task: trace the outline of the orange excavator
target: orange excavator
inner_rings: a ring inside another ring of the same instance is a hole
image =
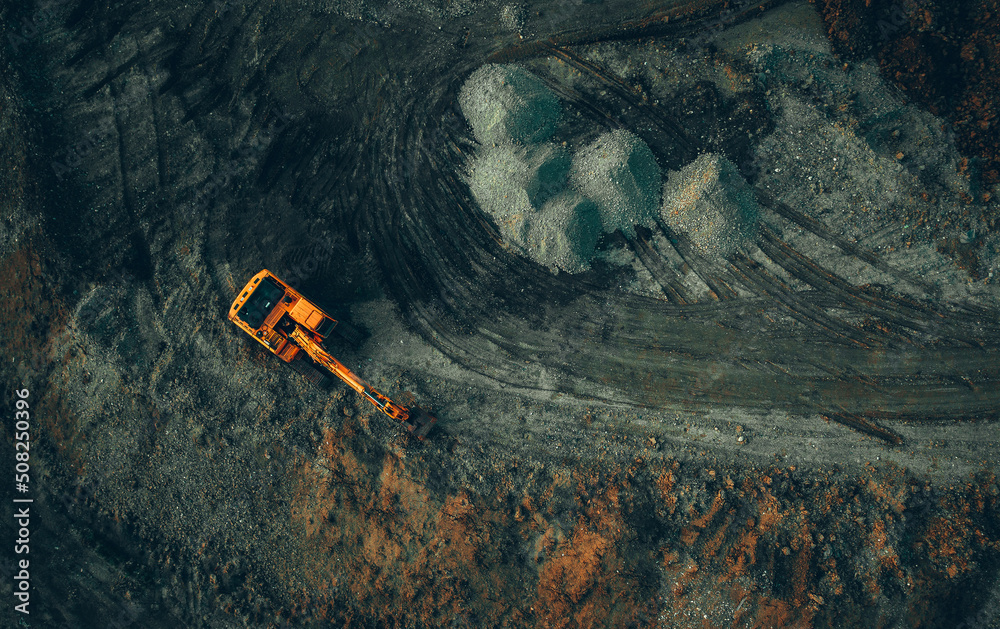
[[[408,407],[395,403],[352,372],[324,349],[322,344],[338,324],[335,320],[266,269],[256,274],[247,284],[233,303],[228,315],[229,320],[249,334],[274,354],[308,376],[302,365],[303,354],[342,380],[391,418],[400,422],[418,439],[423,440],[436,422],[435,417],[417,406]]]

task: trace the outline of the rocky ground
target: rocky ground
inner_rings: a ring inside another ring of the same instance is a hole
[[[749,627],[993,627],[1000,619],[997,432],[999,319],[990,27],[998,15],[990,2],[970,3],[964,14],[929,2],[618,3],[218,2],[204,4],[69,1],[3,6],[0,96],[2,345],[7,416],[13,417],[15,388],[31,391],[31,626],[264,627],[268,626]],[[760,227],[752,242],[714,258],[665,224],[602,236],[589,271],[559,274],[523,256],[474,201],[463,176],[478,146],[456,103],[463,82],[484,63],[516,63],[540,77],[565,105],[564,137],[585,147],[600,133],[624,128],[646,142],[667,179],[708,152],[735,163],[760,204]],[[316,389],[228,322],[224,314],[241,285],[260,268],[271,268],[350,326],[330,350],[382,391],[433,409],[439,429],[417,443],[343,385]],[[8,602],[17,557],[10,551],[0,561]],[[7,430],[2,449],[13,467],[14,430]],[[3,626],[29,621],[4,605]]]

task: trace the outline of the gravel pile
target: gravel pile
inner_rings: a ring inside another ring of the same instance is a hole
[[[570,158],[565,149],[550,143],[525,146],[506,144],[483,147],[473,159],[469,182],[470,188],[483,209],[494,217],[506,238],[523,249],[527,248],[528,224],[545,202],[563,190],[565,186],[570,165]]]
[[[473,158],[469,184],[481,207],[494,218],[505,240],[537,261],[553,269],[575,272],[587,270],[598,239],[602,233],[600,212],[594,203],[574,190],[565,188],[571,161],[566,149],[550,143],[527,146],[504,144],[485,147]]]
[[[500,8],[499,14],[500,22],[504,29],[515,32],[519,31],[523,28],[525,19],[525,11],[524,7],[518,4],[506,4]]]
[[[663,192],[662,220],[675,231],[685,234],[702,253],[712,257],[725,258],[751,242],[755,235],[759,217],[759,208],[753,193],[732,162],[720,155],[708,153],[702,155],[679,171],[670,173]]]
[[[574,186],[597,204],[600,212],[603,230],[610,233],[620,229],[628,236],[634,235],[634,225],[650,225],[654,222],[658,207],[662,182],[661,172],[652,152],[640,138],[624,129],[602,134],[596,141],[580,150],[574,158],[570,178]]]
[[[596,245],[601,234],[601,218],[598,208],[592,201],[573,191],[567,190],[546,203],[538,214],[533,217],[528,231],[528,246],[535,260],[552,268],[574,273],[589,269]]]
[[[475,71],[464,84],[459,95],[459,103],[466,118],[469,122],[478,141],[485,145],[507,143],[525,143],[540,142],[552,136],[560,117],[561,105],[553,93],[536,77],[518,66],[487,64]]]
[[[653,225],[658,210],[662,181],[660,170],[649,147],[635,135],[623,130],[606,133],[579,151],[572,160],[566,149],[546,140],[553,135],[561,112],[559,102],[537,77],[514,65],[486,65],[474,72],[464,84],[459,96],[460,105],[482,147],[471,160],[468,185],[482,208],[494,218],[506,242],[548,267],[574,273],[587,270],[602,232],[613,232],[619,229],[631,237],[637,224]]]

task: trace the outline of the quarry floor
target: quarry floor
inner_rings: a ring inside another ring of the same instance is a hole
[[[402,627],[987,627],[1000,616],[998,494],[1000,304],[994,240],[997,209],[990,157],[964,127],[897,86],[880,51],[934,34],[933,3],[908,4],[905,24],[880,3],[767,2],[722,14],[722,2],[524,5],[522,28],[510,28],[501,6],[301,2],[279,4],[69,3],[48,9],[0,7],[0,24],[35,18],[43,27],[2,53],[16,73],[1,87],[5,198],[0,263],[4,383],[32,392],[32,626],[221,627],[313,626]],[[624,127],[644,137],[667,173],[708,150],[727,154],[760,194],[767,236],[738,262],[692,258],[656,230],[602,241],[600,261],[585,275],[554,274],[509,250],[463,188],[462,167],[474,145],[454,98],[465,76],[485,62],[522,63],[554,88],[565,105],[567,141],[585,141],[588,129]],[[418,443],[342,385],[316,389],[244,335],[224,317],[237,290],[262,267],[278,273],[346,324],[329,349],[380,390],[434,410],[439,428]],[[675,280],[689,299],[670,299]]]

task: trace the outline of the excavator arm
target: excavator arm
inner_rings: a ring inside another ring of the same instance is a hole
[[[400,422],[420,440],[424,439],[436,421],[435,417],[416,406],[410,408],[397,404],[355,374],[321,347],[304,328],[298,325],[289,333],[288,338],[302,349],[315,361],[345,382],[349,386],[367,399],[386,415]]]

